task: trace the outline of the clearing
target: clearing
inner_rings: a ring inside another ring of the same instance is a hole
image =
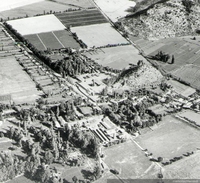
[[[133,1],[127,0],[109,0],[105,1],[99,0],[94,0],[94,1],[108,17],[114,22],[116,22],[118,19],[123,17],[127,15],[128,14],[127,10],[130,8],[134,7],[137,4]]]
[[[120,172],[119,173],[120,178],[126,178],[124,179],[131,178],[140,178],[145,177],[148,173],[149,178],[154,178],[154,176],[151,171],[151,170],[155,168],[153,164],[145,155],[134,142],[130,141],[128,141],[123,143],[112,146],[105,149],[104,148],[105,159],[104,161],[110,169],[115,169]]]
[[[97,47],[109,45],[124,44],[128,43],[128,41],[124,38],[108,23],[104,23],[102,24],[98,24],[86,26],[74,27],[71,28],[71,31],[76,33],[79,38],[89,47],[93,47],[93,46]]]
[[[90,0],[53,0],[56,2],[61,4],[70,5],[74,6],[75,9],[75,7],[82,8],[88,8],[95,7],[94,3]]]
[[[172,57],[173,54],[174,56],[174,64],[172,64],[166,63],[161,61],[151,60],[151,62],[162,70],[166,71],[165,72],[170,74],[177,79],[179,79],[189,84],[193,87],[197,89],[199,89],[199,78],[200,72],[199,74],[200,56],[200,50],[199,46],[200,36],[196,36],[195,38],[190,36],[184,36],[186,37],[171,38],[151,41],[142,39],[136,39],[132,37],[130,37],[133,42],[144,51],[144,54],[148,56],[154,56],[160,51],[167,53]],[[171,62],[171,58],[170,57],[169,62]]]
[[[138,50],[134,47],[132,45],[128,45],[126,46],[121,46],[106,48],[97,49],[94,51],[89,51],[85,53],[84,54],[99,64],[106,67],[107,66],[114,69],[118,69],[120,70],[124,68],[125,68],[131,64],[137,65],[138,60],[143,60],[143,62],[147,64],[150,62],[147,62],[145,58],[140,55]]]
[[[11,0],[7,0],[5,1],[2,3],[1,2],[0,12],[3,11],[8,10],[19,7],[34,3],[39,2],[44,0],[13,0],[15,1]]]
[[[68,5],[58,3],[51,1],[43,1],[45,0],[41,1],[31,4],[16,8],[13,9],[0,12],[0,18],[7,20],[9,16],[9,18],[10,20],[14,18],[30,16],[29,17],[35,16],[34,15],[47,13],[51,11],[54,12],[62,12],[68,9],[72,8],[74,9],[75,7]]]
[[[150,131],[136,138],[136,141],[145,149],[147,148],[149,152],[153,154],[153,158],[162,157],[166,160],[179,156],[181,156],[185,153],[189,152],[196,151],[196,148],[200,147],[200,143],[198,139],[200,138],[200,134],[198,129],[192,127],[184,122],[179,120],[176,118],[172,116],[167,116],[163,118],[162,122],[161,122],[157,124],[157,128],[155,127],[153,131]]]
[[[19,64],[15,59],[14,57],[8,57],[6,58],[1,58],[0,61],[0,69],[1,67],[0,74],[0,91],[1,95],[10,95],[11,93],[12,100],[16,103],[25,103],[31,101],[36,101],[34,100],[38,98],[42,91],[38,91],[35,84]]]
[[[200,126],[200,120],[199,122],[200,116],[200,114],[195,112],[191,110],[187,110],[178,114],[179,115],[184,118],[189,119],[189,120],[194,122],[198,125]]]
[[[33,17],[32,17],[20,19],[8,21],[7,23],[9,24],[15,29],[22,35],[36,34],[44,32],[48,32],[60,30],[64,30],[65,28],[65,26],[52,14],[48,15],[41,16]]]

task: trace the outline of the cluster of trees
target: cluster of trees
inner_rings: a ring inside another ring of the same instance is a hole
[[[21,157],[16,155],[12,155],[11,153],[2,151],[1,153],[0,151],[0,165],[1,163],[0,170],[0,182],[2,182],[12,179],[18,175],[24,174],[27,177],[37,182],[52,183],[56,182],[55,179],[50,171],[48,166],[41,162],[41,157],[38,155],[32,156],[34,155],[29,155],[26,157]]]
[[[182,0],[182,3],[185,7],[187,12],[190,13],[191,12],[191,8],[194,4],[195,3],[191,0]]]
[[[1,151],[0,154],[0,176],[0,182],[2,182],[6,181],[10,179],[12,179],[16,176],[22,174],[24,172],[25,164],[24,159],[15,155],[13,155],[9,152],[5,152]]]
[[[96,158],[98,157],[99,149],[99,143],[97,138],[91,133],[87,131],[80,131],[80,129],[78,128],[73,128],[68,135],[68,140],[72,143],[77,147],[79,148],[85,153],[90,156],[94,158]]]
[[[134,103],[130,93],[128,98],[122,101],[117,103],[113,103],[111,107],[104,110],[105,114],[116,124],[118,125],[125,126],[128,132],[129,131],[135,131],[139,130],[136,128],[141,127],[143,128],[151,126],[156,123],[160,120],[159,117],[149,114],[147,109],[152,106],[158,103],[156,99],[153,94],[148,93],[144,99],[136,104],[137,105],[132,104]]]
[[[143,63],[140,59],[137,63],[137,65],[129,65],[131,66],[127,69],[124,69],[119,73],[117,77],[115,77],[115,81],[113,82],[117,82],[122,79],[126,77],[128,77],[132,75],[133,73],[137,73],[138,69],[143,65]],[[113,81],[113,78],[112,79]]]
[[[21,145],[22,141],[23,136],[24,138],[24,133],[23,132],[20,128],[16,128],[10,127],[6,132],[4,135],[4,136],[14,140],[16,141],[17,145],[21,147],[22,143]]]
[[[151,56],[150,59],[152,59],[164,62],[168,62],[169,58],[170,60],[170,55],[161,51],[159,51],[155,56]],[[172,65],[175,61],[174,55],[172,55],[171,60],[170,64],[171,63]]]

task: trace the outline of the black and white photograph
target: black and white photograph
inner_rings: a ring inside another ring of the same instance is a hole
[[[200,0],[0,0],[0,183],[200,183]]]

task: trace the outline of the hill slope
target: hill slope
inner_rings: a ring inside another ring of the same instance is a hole
[[[125,28],[130,34],[141,37],[150,39],[153,38],[162,38],[179,36],[190,35],[195,35],[196,33],[196,28],[197,30],[200,26],[200,4],[196,2],[191,7],[189,12],[182,2],[182,0],[171,0],[166,2],[157,4],[152,8],[151,8],[144,14],[136,15],[133,17],[128,17],[123,20],[122,19],[122,23]]]

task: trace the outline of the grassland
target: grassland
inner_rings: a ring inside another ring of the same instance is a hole
[[[200,125],[200,120],[199,122],[200,116],[200,114],[195,112],[191,110],[186,110],[188,111],[185,111],[179,114],[180,116],[188,119],[195,122],[197,125]]]
[[[66,5],[73,5],[74,7],[83,8],[88,8],[95,7],[94,3],[90,0],[52,0],[55,2]]]
[[[139,53],[139,52],[136,48],[131,45],[126,45],[128,46],[123,46],[106,48],[98,49],[94,51],[90,51],[85,53],[86,56],[90,58],[96,62],[101,65],[110,67],[116,69],[121,69],[125,68],[131,64],[137,65],[138,60],[143,60],[144,63],[148,63]]]
[[[0,60],[0,68],[1,66],[0,75],[0,86],[1,84],[0,91],[1,95],[11,94],[12,96],[13,101],[17,103],[23,103],[29,101],[34,101],[37,97],[38,99],[38,95],[41,94],[39,91],[37,91],[35,83],[34,83],[15,59],[14,57],[7,57],[3,59],[2,57]]]
[[[0,11],[8,10],[18,7],[24,6],[28,4],[31,4],[37,2],[42,1],[44,0],[28,0],[30,1],[22,0],[14,0],[16,1],[10,0],[6,0],[2,5],[1,3]]]
[[[99,0],[94,0],[94,1],[108,17],[114,22],[116,22],[118,19],[123,17],[127,15],[128,14],[127,10],[134,7],[137,4],[133,1],[127,0],[109,0],[105,1]]]
[[[6,22],[9,24],[15,29],[22,35],[36,34],[46,32],[48,32],[60,30],[64,30],[65,28],[65,26],[52,14],[48,15],[35,17],[31,17],[22,19],[13,20]]]
[[[73,27],[72,26],[71,31],[76,33],[79,38],[89,47],[93,47],[94,46],[96,47],[109,45],[115,44],[128,43],[126,39],[124,38],[113,28],[111,26],[109,23],[106,23],[102,24],[98,24],[87,26]]]
[[[163,173],[164,178],[167,179],[200,179],[200,175],[199,173],[200,169],[199,165],[200,157],[200,153],[198,150],[198,152],[191,156],[176,162],[170,165],[165,167],[165,171]]]
[[[0,12],[0,18],[2,18],[4,20],[10,19],[21,17],[25,17],[27,16],[31,17],[35,15],[40,14],[48,13],[52,11],[53,12],[62,12],[68,9],[73,8],[71,9],[75,9],[77,8],[70,5],[62,4],[51,1],[46,0],[42,0],[44,1],[41,1],[31,4],[20,7],[5,11]]]
[[[147,173],[149,177],[153,178],[155,176],[152,174],[148,174],[148,172],[151,172],[151,169],[155,168],[145,155],[137,145],[131,141],[130,141],[114,146],[112,146],[108,148],[106,148],[104,152],[105,156],[105,162],[108,166],[109,168],[118,170],[120,178],[143,178]]]
[[[196,35],[196,40],[193,40],[193,37],[189,36],[185,37],[182,37],[163,39],[151,41],[142,39],[135,39],[137,40],[132,39],[137,46],[143,50],[145,55],[150,56],[148,57],[154,56],[160,51],[167,53],[171,56],[174,55],[175,60],[174,64],[165,63],[160,61],[152,60],[152,64],[153,63],[159,67],[167,73],[171,74],[173,76],[177,79],[179,79],[189,84],[193,87],[199,89],[199,76],[200,54],[200,50],[199,46],[200,46],[199,40],[200,42],[200,37]],[[170,63],[171,59],[169,59]]]
[[[171,116],[166,116],[163,120],[163,121],[158,124],[157,128],[154,128],[154,130],[142,135],[135,139],[143,148],[147,148],[150,153],[151,151],[153,158],[162,157],[166,160],[168,160],[175,157],[184,155],[182,154],[184,153],[194,151],[199,147],[200,147],[200,143],[198,140],[200,137],[199,130],[190,126],[182,121],[179,120]]]
[[[52,49],[56,49],[70,47],[75,49],[79,49],[80,47],[80,46],[74,39],[72,35],[72,34],[67,31],[63,30],[59,31],[55,31],[43,33],[37,34],[26,35],[25,38],[31,42],[37,49],[41,50],[45,50],[48,48]]]
[[[77,11],[67,12],[56,14],[56,15],[61,22],[67,27],[71,26],[73,27],[89,25],[96,24],[105,23],[109,22],[107,20],[102,14],[99,10],[95,9],[88,9],[90,10],[85,10]]]

